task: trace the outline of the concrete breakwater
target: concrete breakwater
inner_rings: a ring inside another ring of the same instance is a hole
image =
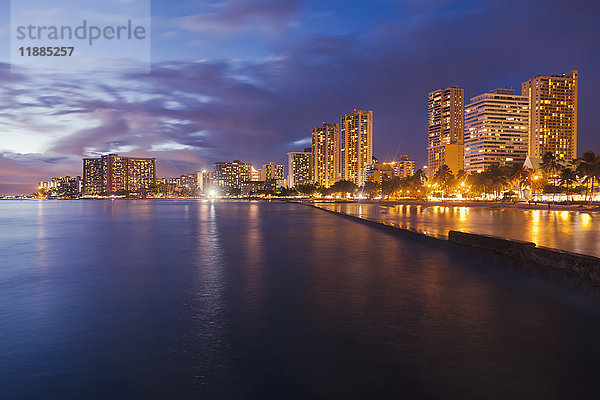
[[[448,237],[450,242],[485,250],[527,263],[532,263],[568,273],[576,276],[584,280],[592,283],[596,286],[600,286],[600,258],[567,251],[540,246],[536,246],[535,243],[486,235],[455,231],[450,231]]]
[[[485,235],[452,230],[445,236],[405,227],[391,223],[343,212],[326,209],[311,203],[302,202],[302,204],[368,224],[402,235],[418,239],[440,241],[481,250],[509,258],[520,262],[539,266],[568,274],[596,286],[600,286],[600,258],[596,257],[548,247],[538,246],[535,243],[490,235]]]

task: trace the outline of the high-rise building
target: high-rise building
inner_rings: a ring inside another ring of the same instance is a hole
[[[265,170],[263,169],[258,169],[258,170],[253,166],[252,165],[251,172],[250,181],[263,181],[266,179],[264,178]]]
[[[214,172],[209,170],[203,170],[195,173],[198,175],[198,186],[199,190],[206,194],[211,188],[213,184],[214,174]]]
[[[82,192],[82,181],[80,176],[74,177],[66,176],[64,177],[52,177],[50,181],[40,182],[39,187],[40,191],[50,196],[75,198],[80,196]]]
[[[156,186],[156,158],[139,158],[119,156],[118,154],[103,155],[99,158],[87,158],[83,159],[83,190],[85,195],[118,194],[124,194],[147,190]]]
[[[394,175],[401,178],[405,178],[414,175],[415,169],[415,161],[411,160],[407,155],[400,155],[402,156],[395,161],[389,162],[384,163],[393,167]]]
[[[314,127],[312,131],[313,172],[313,179],[315,184],[325,187],[329,187],[339,180],[339,126],[335,123],[323,123],[322,126]]]
[[[288,152],[288,187],[292,188],[303,185],[308,185],[312,183],[312,153],[307,151],[302,152]]]
[[[284,164],[276,164],[275,162],[271,162],[268,164],[263,165],[265,176],[263,180],[266,181],[272,181],[281,180],[285,179],[284,168]]]
[[[465,107],[464,150],[465,157],[464,168],[467,172],[480,172],[493,164],[504,165],[516,162],[523,164],[527,156],[528,149],[529,123],[529,101],[527,97],[515,95],[513,89],[495,89],[494,91],[471,98],[471,102]]]
[[[536,76],[522,83],[522,95],[528,97],[530,106],[529,127],[529,157],[540,158],[546,153],[551,152],[559,159],[574,159],[577,155],[577,110],[578,70],[572,70],[565,74],[548,76]]]
[[[433,176],[441,165],[447,164],[454,174],[464,168],[463,127],[464,90],[455,86],[450,86],[449,88],[436,90],[430,93],[428,97],[428,165],[427,172],[429,176]]]
[[[340,154],[341,164],[341,178],[353,182],[361,187],[365,181],[365,170],[366,166],[373,163],[373,111],[356,110],[351,114],[345,114],[341,116],[340,134],[341,148]]]
[[[241,182],[251,181],[252,175],[253,164],[241,162],[240,160],[235,160],[232,162],[214,162],[214,176],[213,180],[214,184],[227,190],[234,189],[241,189]]]

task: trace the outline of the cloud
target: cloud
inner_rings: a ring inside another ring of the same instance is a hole
[[[232,34],[247,30],[264,31],[268,33],[279,32],[288,27],[292,18],[298,14],[297,2],[293,0],[228,0],[215,5],[215,9],[207,12],[176,18],[176,25],[195,32],[212,32],[222,34]]]
[[[596,38],[600,33],[594,17],[600,5],[588,6],[586,14],[579,11],[585,4],[575,1],[569,8],[558,2],[521,2],[514,0],[503,2],[412,2],[368,31],[343,33],[309,29],[298,37],[285,37],[274,49],[273,55],[256,61],[236,60],[171,61],[154,64],[151,74],[127,74],[57,77],[9,74],[6,64],[0,64],[0,148],[7,154],[35,153],[32,159],[14,156],[0,160],[4,170],[0,183],[15,182],[10,171],[34,188],[36,182],[56,174],[79,174],[81,156],[118,150],[131,155],[158,157],[158,175],[173,176],[209,167],[213,162],[239,159],[260,165],[270,161],[284,162],[286,152],[305,148],[312,128],[324,122],[339,122],[340,115],[356,108],[374,110],[374,154],[384,161],[405,153],[416,159],[419,166],[425,163],[427,92],[454,84],[464,87],[466,100],[493,88],[511,86],[518,89],[521,82],[534,75],[562,73],[574,68],[580,69],[579,118],[579,148],[599,151],[600,141],[593,133],[600,122],[600,116],[595,111],[595,89],[600,83],[594,67],[600,59]],[[226,32],[240,32],[265,17],[277,29],[295,17],[297,4],[283,1],[283,6],[262,2],[227,1],[206,12],[216,17],[215,27]],[[45,150],[53,157],[66,157],[49,169],[40,154]],[[564,31],[554,29],[560,23]],[[263,10],[270,4],[274,10]]]

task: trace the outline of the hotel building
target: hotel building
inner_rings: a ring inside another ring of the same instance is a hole
[[[260,180],[269,181],[274,181],[281,180],[285,179],[284,168],[284,164],[276,164],[275,162],[271,162],[268,164],[263,165],[264,173],[264,179]]]
[[[79,197],[82,192],[82,181],[80,176],[74,177],[67,176],[63,177],[52,177],[50,181],[39,182],[39,188],[40,192],[44,192],[52,196],[63,197]]]
[[[415,169],[415,161],[409,159],[408,155],[402,155],[398,160],[384,163],[391,166],[394,172],[394,176],[402,178],[410,177],[414,175]]]
[[[315,184],[324,187],[329,187],[339,180],[339,126],[335,123],[323,123],[323,125],[312,128],[313,176],[313,180]]]
[[[252,181],[252,174],[253,164],[241,162],[240,160],[235,160],[232,162],[214,162],[214,171],[213,182],[215,185],[225,189],[241,189],[242,182]]]
[[[213,185],[214,175],[214,171],[204,170],[196,172],[197,175],[198,189],[204,193],[208,192],[212,186]]]
[[[366,166],[373,163],[373,111],[356,110],[351,114],[345,114],[341,116],[340,133],[341,149],[340,153],[341,165],[341,179],[352,181],[359,186],[362,186],[366,180],[365,171]]]
[[[464,136],[464,152],[465,156],[464,169],[468,172],[480,172],[493,164],[504,165],[516,162],[523,164],[527,156],[528,150],[529,128],[529,101],[527,97],[514,94],[514,89],[495,89],[494,91],[471,98],[471,102],[465,107]]]
[[[536,76],[522,83],[522,95],[528,98],[530,106],[529,129],[529,157],[536,158],[541,158],[545,153],[550,152],[560,159],[575,159],[577,155],[577,109],[578,71],[574,70],[561,75],[543,76]]]
[[[381,164],[376,163],[368,165],[365,169],[366,173],[366,182],[373,182],[381,185],[384,180],[391,180],[394,176],[394,170],[392,166],[387,163]]]
[[[124,194],[146,190],[156,186],[156,158],[142,158],[124,157],[117,154],[110,154],[95,158],[87,158],[83,159],[83,191],[84,195]]]
[[[288,152],[288,187],[291,188],[299,186],[312,184],[312,153],[306,148],[304,152]]]
[[[446,164],[452,171],[455,174],[464,167],[463,126],[463,122],[464,90],[455,86],[450,86],[449,88],[436,90],[428,94],[428,165],[427,172],[430,177],[433,177],[440,166]]]

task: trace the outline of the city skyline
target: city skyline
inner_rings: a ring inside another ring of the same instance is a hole
[[[595,43],[588,41],[599,31],[592,17],[598,5],[578,1],[565,8],[560,2],[499,3],[433,2],[423,5],[412,2],[346,2],[344,7],[334,2],[278,2],[250,1],[242,8],[239,1],[222,2],[209,8],[198,5],[171,5],[158,0],[153,6],[158,23],[153,28],[153,71],[151,75],[122,74],[68,77],[31,76],[10,73],[5,48],[0,46],[0,88],[4,103],[1,117],[0,194],[22,194],[48,176],[65,176],[79,170],[80,158],[115,152],[128,156],[157,158],[161,176],[174,176],[212,166],[216,161],[240,159],[260,166],[267,160],[286,165],[286,154],[310,146],[311,128],[324,121],[337,122],[340,114],[356,108],[375,111],[373,154],[382,160],[394,160],[404,153],[415,159],[417,169],[426,164],[426,95],[437,88],[457,85],[465,90],[465,100],[500,87],[520,89],[521,83],[537,75],[551,75],[577,69],[583,80],[579,88],[578,127],[578,149],[598,149],[600,138],[594,132],[600,121],[595,111],[593,90],[600,81],[592,69],[598,54]],[[567,36],[550,27],[549,21],[559,21],[570,32]],[[518,28],[507,37],[502,30],[508,17]],[[472,52],[471,47],[485,41],[495,50]],[[518,40],[521,28],[538,46],[531,46]],[[327,32],[313,22],[336,19]],[[497,57],[510,49],[511,55],[527,50],[525,57]],[[456,25],[443,40],[435,33]],[[353,23],[360,19],[366,23],[358,32]],[[179,45],[184,31],[192,38]],[[2,26],[8,25],[7,13],[2,13]],[[539,19],[529,17],[539,8]],[[477,39],[468,32],[478,30]],[[185,21],[179,30],[175,23]]]

